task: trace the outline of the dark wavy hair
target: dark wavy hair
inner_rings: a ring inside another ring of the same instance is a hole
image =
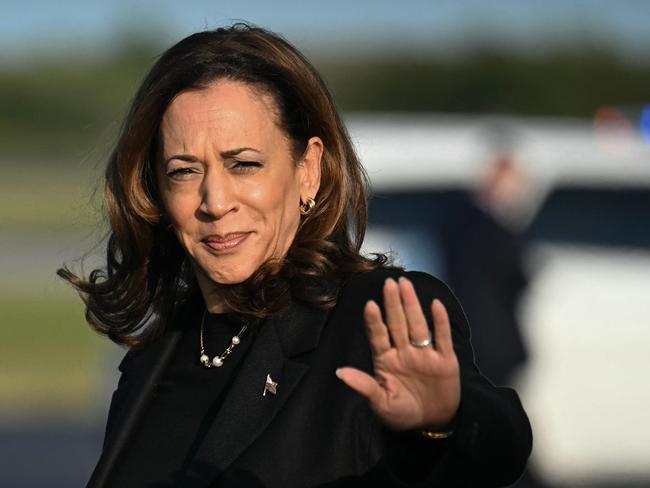
[[[117,143],[109,159],[103,183],[104,203],[110,227],[106,255],[106,266],[92,271],[86,280],[63,267],[57,273],[79,291],[86,305],[86,319],[95,330],[117,343],[137,347],[160,335],[177,305],[198,290],[188,258],[165,219],[155,177],[155,165],[159,154],[161,121],[168,106],[180,92],[204,88],[219,79],[244,82],[271,95],[277,104],[277,123],[290,138],[295,156],[301,155],[311,136],[320,136],[324,145],[321,167],[321,183],[315,208],[301,220],[297,233],[285,257],[268,261],[243,283],[220,287],[226,306],[235,313],[257,319],[263,319],[284,309],[292,298],[317,307],[331,307],[336,299],[334,283],[346,273],[370,270],[384,264],[387,258],[377,254],[373,260],[359,253],[367,222],[367,178],[325,83],[310,62],[294,47],[280,36],[261,28],[239,23],[231,26],[193,34],[177,43],[161,55],[144,79],[132,102]]]

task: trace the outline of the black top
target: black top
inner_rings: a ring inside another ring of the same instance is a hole
[[[203,440],[207,429],[213,421],[254,338],[250,328],[242,335],[240,344],[236,346],[220,367],[207,368],[200,363],[200,322],[186,325],[168,366],[154,394],[141,426],[134,434],[119,462],[125,467],[118,472],[128,475],[128,480],[123,480],[125,486],[146,486],[159,487],[176,486],[184,470]],[[233,336],[239,333],[243,324],[230,314],[207,314],[204,320],[203,335],[206,353],[211,359],[217,355],[221,355],[230,344]]]

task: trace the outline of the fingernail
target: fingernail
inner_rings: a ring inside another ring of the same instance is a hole
[[[394,279],[389,277],[385,281],[385,285],[387,285],[391,283],[396,284],[395,280]]]
[[[342,368],[337,368],[335,371],[336,376],[340,379],[342,379]]]
[[[399,279],[399,282],[402,283],[407,284],[411,284],[411,281],[407,278],[403,276],[402,275]]]

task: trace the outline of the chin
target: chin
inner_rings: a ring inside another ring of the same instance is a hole
[[[234,285],[239,284],[243,282],[249,278],[254,272],[240,272],[218,272],[206,273],[207,277],[213,282],[217,284],[224,285]]]
[[[242,265],[241,261],[238,263],[224,263],[217,267],[212,262],[210,266],[202,267],[205,276],[215,283],[223,285],[233,285],[241,283],[245,281],[253,275],[257,268],[250,266],[251,261],[246,262]]]
[[[234,285],[242,283],[252,276],[264,263],[268,258],[262,253],[240,252],[222,256],[215,256],[201,248],[193,260],[195,268],[195,272],[199,272],[210,281],[216,284],[223,285]]]
[[[208,260],[192,258],[192,266],[194,269],[194,273],[200,280],[207,283],[211,282],[220,285],[235,285],[243,282],[253,274],[254,270],[250,269],[242,269],[242,266],[232,265],[217,264]]]

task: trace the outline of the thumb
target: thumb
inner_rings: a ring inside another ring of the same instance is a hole
[[[383,394],[382,389],[378,382],[370,375],[358,369],[349,367],[341,367],[336,370],[336,376],[351,388],[367,398],[371,405],[379,405]]]

